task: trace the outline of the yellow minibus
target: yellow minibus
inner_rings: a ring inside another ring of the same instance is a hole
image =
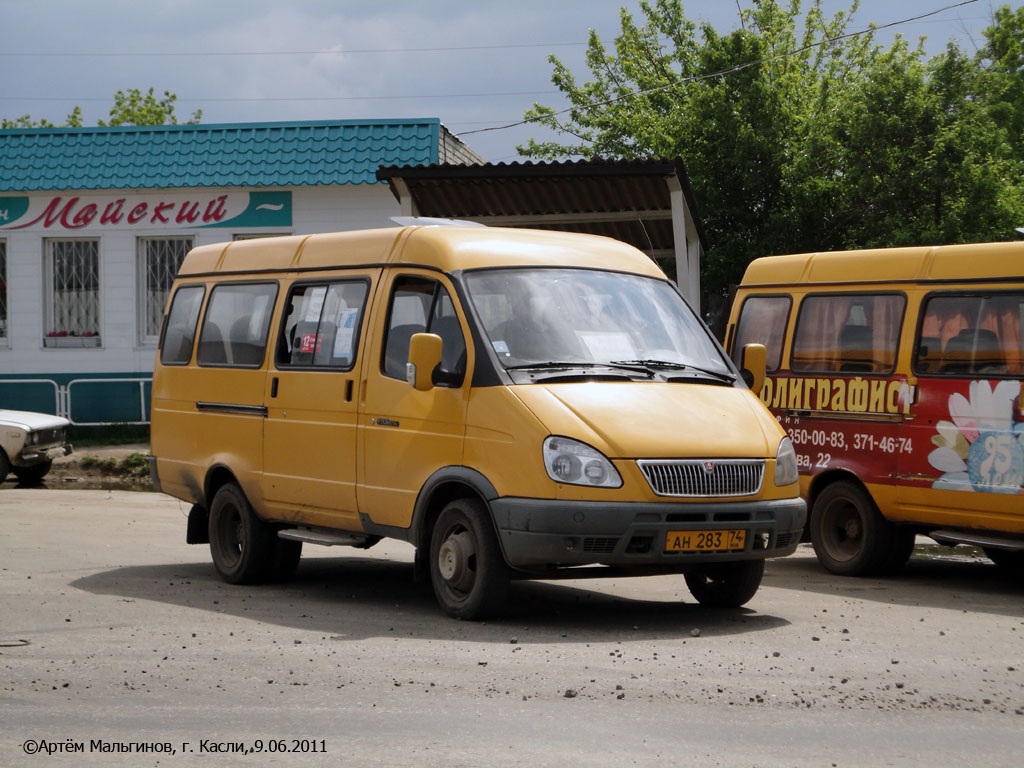
[[[197,247],[186,256],[173,285],[160,336],[152,393],[151,474],[161,491],[192,503],[186,541],[209,544],[215,568],[227,582],[246,583],[286,577],[296,568],[303,544],[369,546],[388,536],[414,545],[418,573],[429,576],[441,609],[456,618],[478,618],[500,612],[511,578],[550,578],[598,575],[682,573],[692,594],[705,606],[740,606],[757,592],[766,558],[794,552],[807,510],[799,495],[795,452],[784,431],[750,389],[764,379],[763,348],[752,344],[742,367],[734,365],[657,265],[640,251],[612,239],[578,234],[469,226],[411,226],[387,229],[249,240]]]
[[[792,438],[798,455],[801,491],[809,507],[809,534],[820,562],[831,572],[854,576],[896,571],[908,560],[918,533],[944,544],[979,546],[996,563],[1018,571],[1024,564],[1024,279],[1024,242],[900,248],[766,257],[751,262],[738,289],[727,332],[727,346],[736,356],[749,343],[765,344],[767,377],[760,396]]]

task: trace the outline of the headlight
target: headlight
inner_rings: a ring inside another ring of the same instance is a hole
[[[40,433],[36,432],[29,432],[26,436],[24,445],[31,446],[39,443]]]
[[[552,480],[559,483],[588,486],[618,488],[623,484],[617,471],[608,459],[597,450],[579,441],[564,437],[550,436],[543,443],[543,457],[546,470]]]
[[[776,486],[786,486],[797,482],[798,478],[797,461],[795,452],[792,442],[788,436],[783,438],[780,442],[776,458],[776,465],[774,481]]]

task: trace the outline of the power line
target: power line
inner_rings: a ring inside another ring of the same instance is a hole
[[[332,49],[296,51],[222,51],[200,52],[13,52],[5,51],[0,53],[0,57],[193,57],[275,56],[320,55],[378,54],[385,53],[417,53],[539,48],[568,47],[578,47],[587,45],[582,42],[562,42],[560,43],[546,43],[435,47],[364,49]]]
[[[794,56],[814,48],[895,26],[912,23],[949,10],[978,2],[978,0],[964,0],[959,2],[919,15],[822,40],[787,52],[741,64],[709,74],[692,76],[651,88],[633,91],[607,100],[574,106],[545,115],[529,118],[502,125],[460,132],[457,136],[504,130],[544,120],[578,110],[586,111],[616,103],[628,98],[658,92],[681,85],[708,79],[725,76],[758,65],[776,61]]]
[[[560,93],[556,90],[537,91],[446,94],[373,95],[328,97],[276,97],[242,98],[209,98],[197,97],[176,99],[176,103],[182,104],[186,103],[283,102],[322,102],[376,100],[438,99],[528,96],[550,95]],[[111,97],[56,97],[20,96],[0,96],[0,101],[67,102],[111,102]]]

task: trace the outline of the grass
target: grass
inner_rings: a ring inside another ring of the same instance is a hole
[[[135,478],[143,478],[149,476],[149,466],[148,457],[144,454],[135,452],[129,455],[120,461],[113,458],[100,458],[93,456],[84,456],[80,462],[82,467],[88,469],[95,469],[104,474],[117,475]]]

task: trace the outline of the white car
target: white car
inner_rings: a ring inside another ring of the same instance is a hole
[[[9,472],[13,472],[21,483],[34,483],[42,479],[50,469],[54,458],[72,453],[72,446],[66,443],[69,421],[64,418],[48,414],[0,409],[0,484],[5,480]]]

